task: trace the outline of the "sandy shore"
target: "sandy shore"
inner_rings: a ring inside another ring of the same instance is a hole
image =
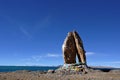
[[[114,70],[116,71],[105,72],[101,72],[97,71],[93,72],[90,72],[86,74],[72,74],[68,75],[64,74],[52,73],[48,73],[37,71],[22,71],[8,72],[1,72],[0,75],[0,80],[120,80],[120,70]]]

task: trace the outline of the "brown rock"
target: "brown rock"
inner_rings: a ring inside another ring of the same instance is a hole
[[[64,58],[64,62],[65,64],[69,64],[76,63],[76,54],[77,52],[75,44],[74,37],[72,33],[73,32],[69,32],[63,44],[62,49]]]
[[[83,43],[80,37],[76,31],[73,32],[74,37],[77,50],[77,55],[80,63],[81,62],[82,64],[86,64],[86,58],[85,51],[83,45]]]
[[[65,64],[69,64],[76,63],[76,55],[77,55],[79,62],[83,64],[86,64],[86,57],[85,52],[82,41],[80,37],[76,31],[72,31],[74,32],[69,32],[63,44],[62,49],[64,58],[64,62]]]

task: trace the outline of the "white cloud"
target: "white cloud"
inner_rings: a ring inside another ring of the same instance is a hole
[[[63,55],[49,53],[47,54],[42,56],[40,55],[34,55],[28,58],[22,59],[21,61],[31,62],[29,61],[39,62],[39,61],[44,59],[45,58],[51,58],[49,57],[53,58],[57,58],[62,56]]]
[[[20,61],[29,62],[39,62],[39,61],[44,59],[47,58],[57,58],[62,57],[62,54],[49,53],[48,53],[44,55],[34,55],[28,58],[23,59]],[[86,54],[87,56],[96,54],[93,52],[86,52]]]
[[[32,56],[28,58],[21,59],[21,61],[26,62],[39,62],[42,57],[43,56]]]
[[[32,56],[32,60],[35,60],[36,62],[40,61],[40,59],[44,56]]]
[[[37,61],[38,61],[42,58],[52,57],[56,58],[57,57],[61,57],[62,55],[50,53],[47,54],[42,56],[40,55],[32,56],[32,59],[36,60]]]
[[[20,31],[26,36],[30,38],[31,38],[31,37],[30,33],[25,29],[26,28],[20,27]]]
[[[33,62],[27,62],[23,64],[26,66],[47,66],[47,65],[39,63]]]
[[[109,61],[107,62],[102,62],[102,65],[105,65],[117,68],[120,68],[120,61]]]
[[[39,30],[40,28],[44,28],[49,26],[51,22],[51,16],[49,15],[47,16],[46,16],[41,20],[40,18],[40,20],[35,26],[35,30]]]
[[[31,61],[31,59],[29,58],[24,58],[26,59],[21,59],[21,61]]]
[[[94,55],[96,53],[92,52],[86,52],[87,57],[89,55]]]
[[[48,57],[61,57],[63,55],[53,54],[49,53],[45,56]]]
[[[115,61],[111,62],[104,62],[107,63],[116,64],[120,64],[120,61]]]

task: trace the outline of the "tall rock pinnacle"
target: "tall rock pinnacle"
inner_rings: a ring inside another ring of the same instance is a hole
[[[79,35],[75,30],[73,33],[74,37],[77,50],[77,54],[79,62],[83,64],[86,64],[86,58],[85,51],[83,45],[83,43]]]
[[[75,43],[73,33],[71,32],[69,32],[65,40],[64,41],[62,48],[64,59],[64,63],[69,64],[76,63],[76,54],[77,52]]]
[[[74,32],[69,32],[63,44],[62,48],[64,59],[64,64],[72,64],[76,63],[76,55],[77,55],[79,62],[79,63],[87,65],[86,64],[86,58],[85,51],[83,45],[83,43],[79,35],[76,31],[72,31]]]

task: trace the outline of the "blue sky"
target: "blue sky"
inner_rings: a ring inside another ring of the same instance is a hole
[[[69,31],[71,31],[76,30],[82,38],[86,52],[88,65],[107,66],[111,66],[120,67],[120,34],[120,1],[118,0],[0,0],[0,65],[54,65],[59,65],[63,64],[62,50],[61,47],[66,36]]]

